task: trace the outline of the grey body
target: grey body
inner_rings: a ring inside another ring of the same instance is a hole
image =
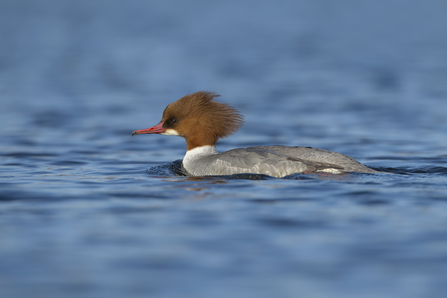
[[[184,167],[189,174],[193,176],[218,175],[229,175],[243,173],[263,174],[276,177],[283,177],[294,173],[311,172],[325,172],[337,174],[347,172],[377,173],[378,172],[367,167],[348,156],[338,153],[316,148],[304,147],[291,147],[274,145],[276,146],[261,146],[236,149],[221,153],[217,153],[214,146],[205,146],[193,149],[198,151],[185,155],[183,162]]]

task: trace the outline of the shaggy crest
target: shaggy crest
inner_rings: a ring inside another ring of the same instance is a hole
[[[235,133],[244,123],[242,115],[233,107],[226,104],[214,101],[214,98],[220,96],[212,92],[204,91],[200,91],[185,96],[167,106],[163,113],[162,121],[166,121],[175,117],[179,122],[188,121],[194,127],[200,128],[200,133],[204,139],[210,140],[214,143],[220,138],[226,137]]]

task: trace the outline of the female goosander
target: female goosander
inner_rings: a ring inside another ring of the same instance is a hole
[[[234,134],[243,124],[243,116],[234,108],[228,105],[214,101],[218,95],[212,92],[200,91],[185,96],[166,107],[163,113],[161,121],[156,125],[147,129],[133,131],[132,136],[138,134],[151,134],[174,135],[185,138],[187,145],[187,151],[183,160],[183,166],[190,176],[223,175],[229,175],[242,173],[263,174],[276,177],[283,177],[294,173],[311,172],[324,172],[336,174],[347,172],[378,173],[376,171],[367,167],[348,156],[339,153],[311,147],[269,146],[260,146],[235,149],[222,153],[217,152],[215,146],[218,139]]]

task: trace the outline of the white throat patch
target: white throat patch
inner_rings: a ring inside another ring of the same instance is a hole
[[[171,135],[178,136],[180,135],[176,130],[172,129],[168,129],[164,132],[160,134],[163,135]]]

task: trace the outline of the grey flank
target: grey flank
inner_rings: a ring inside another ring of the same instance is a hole
[[[263,174],[278,177],[283,177],[294,173],[311,172],[319,172],[340,173],[349,172],[378,173],[378,172],[365,166],[349,156],[339,153],[316,148],[304,147],[291,147],[275,145],[273,146],[260,146],[235,149],[222,153],[199,157],[194,163],[195,165],[193,169],[189,169],[188,173],[193,176],[216,175],[229,175],[243,173]]]

